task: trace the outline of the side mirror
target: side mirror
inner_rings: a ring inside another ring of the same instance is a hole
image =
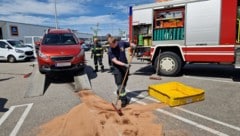
[[[5,48],[10,49],[12,49],[12,47],[8,46],[10,45],[5,44]]]
[[[36,41],[35,44],[36,46],[40,46],[41,42],[40,41]]]
[[[80,39],[78,40],[80,45],[82,45],[84,42],[84,40]]]

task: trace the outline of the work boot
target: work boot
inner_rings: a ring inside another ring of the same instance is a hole
[[[98,69],[95,69],[94,72],[98,72]]]
[[[126,97],[128,96],[122,96],[124,97],[120,97],[121,103],[121,107],[123,108],[127,106],[127,103],[128,105],[130,100]]]
[[[104,66],[101,66],[101,72],[104,72]]]
[[[99,66],[95,65],[95,69],[94,72],[98,72],[98,67]]]

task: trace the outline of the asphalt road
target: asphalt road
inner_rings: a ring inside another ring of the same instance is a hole
[[[162,80],[150,80],[149,75],[154,74],[152,68],[147,61],[142,61],[134,58],[133,63],[130,70],[130,74],[127,87],[128,95],[131,99],[131,103],[147,104],[156,102],[160,102],[148,96],[147,91],[149,85],[174,81],[180,82],[190,86],[205,90],[205,99],[206,100],[172,108],[168,107],[154,111],[157,116],[156,122],[163,124],[166,136],[177,136],[181,135],[196,136],[213,136],[217,135],[222,136],[240,136],[240,83],[239,81],[240,73],[234,71],[232,66],[228,65],[222,65],[210,64],[212,65],[189,64],[184,67],[183,74],[177,77],[167,77],[161,76]],[[14,63],[0,62],[0,136],[16,135],[21,136],[31,136],[36,135],[38,127],[42,124],[47,122],[57,116],[66,113],[72,108],[80,103],[81,101],[74,91],[75,91],[72,77],[61,75],[53,75],[48,77],[48,83],[43,96],[23,98],[32,80],[31,78],[23,78],[23,75],[32,71],[32,67],[30,65],[37,62],[31,62],[24,62]],[[93,73],[93,62],[90,58],[90,53],[86,51],[87,65],[86,71],[92,85],[92,91],[107,101],[112,102],[116,102],[116,96],[114,93],[116,89],[113,76],[109,71],[109,67],[107,63],[107,57],[105,53],[104,59],[105,71],[103,72]]]

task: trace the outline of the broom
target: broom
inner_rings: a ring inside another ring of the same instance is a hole
[[[159,68],[159,62],[160,54],[159,52],[157,59],[156,57],[157,61],[157,64],[156,73],[151,75],[149,78],[153,80],[161,80],[161,78],[158,74]]]

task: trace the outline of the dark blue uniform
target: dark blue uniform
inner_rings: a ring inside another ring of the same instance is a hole
[[[120,92],[119,96],[122,101],[122,105],[126,104],[128,101],[126,95],[125,89],[128,79],[128,74],[127,76],[124,83],[123,84],[122,90],[120,90],[121,88],[122,83],[126,72],[127,72],[127,68],[125,66],[121,66],[113,63],[112,62],[114,70],[113,71],[115,82],[118,88],[117,92],[119,93]],[[124,63],[128,64],[128,61],[126,56],[125,49],[129,47],[131,45],[127,42],[121,41],[118,41],[117,44],[118,45],[114,48],[109,47],[109,56],[111,60],[114,58],[115,58],[120,61]],[[129,72],[128,73],[129,75]]]

